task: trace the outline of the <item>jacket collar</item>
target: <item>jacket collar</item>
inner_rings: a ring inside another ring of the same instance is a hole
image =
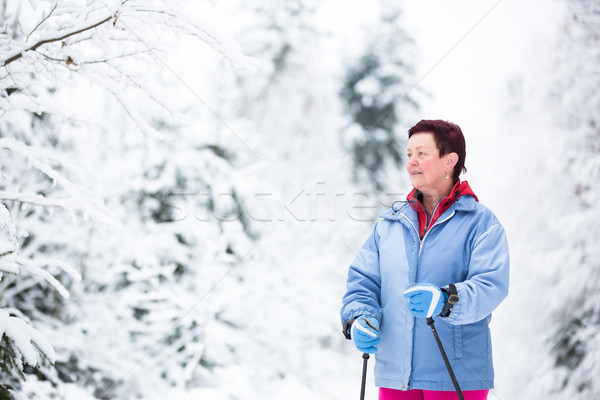
[[[460,197],[465,195],[469,195],[473,197],[477,201],[479,200],[469,185],[467,181],[460,181],[460,180],[455,183],[448,196],[440,200],[438,208],[439,207],[444,210],[446,209],[455,201]],[[416,202],[423,204],[422,203],[423,194],[416,189],[414,187],[413,190],[408,194],[407,199],[410,204],[415,206]]]
[[[454,211],[470,212],[476,210],[477,197],[469,185],[467,181],[457,181],[449,195],[440,201],[445,205],[444,211],[451,208]],[[379,217],[389,220],[398,220],[402,215],[412,220],[417,221],[417,214],[416,205],[411,204],[411,198],[420,203],[417,197],[419,192],[414,188],[409,194],[406,201],[395,201],[390,209]]]

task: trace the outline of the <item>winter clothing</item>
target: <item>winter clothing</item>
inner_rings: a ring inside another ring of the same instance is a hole
[[[452,204],[455,200],[461,196],[468,195],[472,196],[477,201],[479,200],[466,181],[462,182],[459,181],[454,185],[450,194],[439,202],[437,206],[430,216],[422,205],[422,197],[421,193],[414,189],[407,195],[407,200],[413,209],[417,212],[420,232],[420,237],[422,238],[427,230],[434,225],[437,220]]]
[[[376,319],[367,317],[359,317],[352,323],[351,332],[351,337],[357,349],[364,353],[373,354],[377,352],[377,346],[380,342],[379,323]]]
[[[416,317],[427,318],[440,315],[448,299],[448,295],[438,287],[428,283],[420,284],[411,285],[408,289],[404,291],[403,295],[407,300],[407,306],[411,314]]]
[[[361,316],[373,317],[379,321],[381,340],[376,355],[375,384],[380,387],[404,390],[415,389],[450,391],[454,389],[434,338],[424,318],[413,318],[401,293],[411,284],[425,282],[448,290],[450,282],[455,285],[458,299],[447,317],[435,317],[437,329],[461,387],[464,391],[489,389],[493,387],[493,372],[490,335],[488,326],[492,312],[508,293],[509,264],[508,247],[503,227],[490,210],[479,203],[466,182],[457,182],[450,195],[439,203],[444,211],[435,219],[437,211],[424,222],[429,225],[426,229],[419,229],[419,204],[413,204],[409,194],[409,201],[400,207],[395,207],[384,214],[350,266],[341,314],[342,322]],[[418,193],[412,193],[413,198],[418,198]]]
[[[452,400],[459,399],[455,391],[438,391],[416,390],[401,391],[399,390],[384,388],[380,388],[379,393],[379,400]],[[464,400],[486,400],[488,395],[489,390],[476,390],[474,391],[463,391]]]

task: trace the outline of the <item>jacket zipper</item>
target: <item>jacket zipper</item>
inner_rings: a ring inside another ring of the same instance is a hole
[[[407,216],[402,213],[400,215],[408,221],[412,225],[414,230],[416,234],[419,239],[419,246],[417,262],[416,267],[416,277],[418,282],[419,268],[420,260],[423,244],[431,229],[437,225],[442,223],[450,219],[456,214],[454,210],[448,217],[442,220],[437,220],[430,228],[425,230],[425,235],[421,239],[419,230],[411,220]],[[411,384],[407,383],[404,385],[403,383],[403,388],[409,389]],[[438,205],[434,208],[434,214],[437,208],[440,203],[438,201]]]
[[[430,215],[421,203],[417,201],[415,203],[411,203],[411,204],[415,204],[421,208],[425,214],[426,216],[426,224],[424,230],[425,233],[423,238],[420,237],[420,231],[417,233],[419,237],[421,242],[427,234],[430,229],[430,225],[433,220],[433,216],[434,216],[439,206],[444,199],[440,199],[434,208],[432,213]]]
[[[419,246],[418,261],[420,261],[420,257],[421,253],[422,245],[429,232],[432,227],[429,226],[429,225],[433,219],[433,217],[435,214],[440,203],[441,203],[441,199],[436,205],[433,210],[433,211],[430,218],[429,215],[425,209],[425,211],[428,217],[427,222],[425,228],[425,232],[422,238],[420,238],[419,242]]]
[[[454,214],[455,216],[455,211],[453,211],[448,217],[442,220],[439,220],[435,222],[433,226],[431,226],[429,230],[427,230],[423,238],[423,239],[420,240],[419,245],[418,261],[417,266],[420,261],[421,252],[422,250],[423,244],[426,238],[433,227],[446,221],[453,217]]]
[[[409,371],[408,377],[404,383],[403,381],[403,385],[402,389],[407,391],[410,387],[410,377],[412,373],[411,368],[412,362],[413,361],[409,360],[408,368],[405,368]],[[420,239],[419,231],[411,220],[402,213],[399,214],[410,223],[415,231],[418,239],[419,237]],[[412,351],[412,346],[414,343],[414,337],[411,342],[412,342],[411,347],[411,353]],[[413,329],[413,333],[414,335],[414,331]]]
[[[410,219],[403,214],[401,214],[413,227],[419,240],[419,247],[417,263],[417,269],[416,271],[418,276],[421,253],[423,246],[423,244],[429,233],[433,227],[446,221],[453,217],[456,214],[454,210],[448,217],[442,220],[438,220],[432,226],[427,229],[423,238],[420,238],[420,234],[418,229]],[[437,210],[437,205],[436,208]],[[434,211],[435,213],[435,208]]]
[[[417,229],[417,235],[419,238],[419,244],[418,261],[420,260],[420,256],[422,247],[422,245],[430,230],[433,226],[430,227],[429,225],[433,219],[438,207],[443,199],[441,199],[435,206],[431,215],[425,210],[424,206],[422,206],[420,202],[415,203],[422,208],[422,209],[425,213],[427,218],[423,237],[421,238],[419,229],[418,231]],[[434,222],[434,226],[436,225],[438,221],[437,220],[435,224]],[[413,226],[414,228],[414,223]]]

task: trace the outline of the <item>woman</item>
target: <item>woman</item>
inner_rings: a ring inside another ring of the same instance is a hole
[[[407,169],[413,188],[405,202],[395,203],[377,224],[350,267],[341,315],[345,334],[361,352],[376,353],[375,378],[380,400],[438,400],[458,398],[432,333],[426,322],[426,316],[434,315],[435,325],[466,400],[486,400],[489,389],[493,388],[493,371],[489,325],[492,312],[508,294],[509,266],[508,247],[503,227],[491,211],[481,205],[466,181],[460,182],[459,176],[465,169],[465,142],[461,129],[455,124],[439,120],[422,120],[410,129],[407,150]]]

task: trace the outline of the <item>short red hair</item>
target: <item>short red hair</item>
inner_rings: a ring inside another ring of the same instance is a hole
[[[460,173],[468,171],[464,165],[466,156],[466,143],[462,132],[459,126],[451,122],[440,120],[422,120],[408,130],[408,138],[417,133],[431,133],[438,149],[440,157],[453,152],[458,155],[458,161],[454,167],[453,178],[454,182],[458,181]]]

